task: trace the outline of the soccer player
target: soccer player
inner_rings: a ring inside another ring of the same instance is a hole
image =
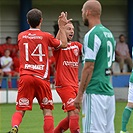
[[[128,133],[127,128],[126,128],[130,117],[133,110],[133,70],[130,76],[129,85],[128,100],[127,106],[125,108],[123,112],[122,119],[122,128],[120,132],[121,133]]]
[[[109,29],[108,29],[102,25],[100,20],[101,12],[101,4],[96,0],[88,0],[88,1],[84,3],[82,10],[82,16],[84,24],[84,25],[88,27],[89,31],[85,34],[84,38],[83,49],[84,60],[83,62],[84,66],[82,70],[81,78],[81,82],[80,82],[78,94],[74,102],[76,108],[80,109],[80,105],[83,99],[82,107],[83,119],[82,117],[83,127],[83,133],[114,133],[114,124],[115,108],[115,104],[114,91],[112,86],[110,82],[111,67],[114,59],[115,47],[115,41],[113,36]]]
[[[50,86],[49,78],[48,71],[49,73],[48,54],[48,46],[49,46],[57,48],[62,47],[67,47],[67,39],[65,33],[64,27],[67,22],[68,22],[66,18],[65,13],[62,12],[60,16],[58,21],[60,30],[60,40],[59,40],[55,38],[50,34],[46,32],[43,32],[40,30],[42,21],[43,20],[41,11],[37,9],[31,9],[27,14],[27,19],[30,26],[30,29],[20,33],[18,36],[18,42],[20,53],[20,78],[18,92],[16,106],[16,111],[13,115],[11,125],[12,123],[12,128],[10,132],[8,133],[16,133],[18,132],[18,128],[21,122],[26,110],[32,110],[32,104],[34,97],[36,97],[40,106],[40,107],[43,111],[44,118],[44,122],[43,129],[45,133],[53,133],[54,129],[54,125],[52,113],[53,105],[52,96]]]
[[[77,41],[72,42],[72,39],[74,35],[74,27],[71,21],[67,24],[66,24],[65,28],[67,39],[68,44],[67,48],[61,49],[55,49],[53,52],[56,62],[55,68],[56,70],[55,83],[56,90],[59,95],[61,99],[63,104],[62,108],[66,113],[67,111],[67,117],[60,121],[60,122],[54,130],[54,133],[60,133],[64,132],[69,128],[71,133],[78,133],[80,132],[79,123],[79,110],[75,108],[74,103],[74,99],[76,98],[78,90],[78,70],[79,58],[81,54],[82,43],[76,42]],[[56,35],[60,38],[60,34]]]

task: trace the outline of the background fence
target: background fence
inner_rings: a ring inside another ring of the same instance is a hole
[[[119,74],[119,75],[117,74],[112,76],[111,81],[113,85],[115,93],[116,100],[127,100],[128,92],[128,85],[130,74],[128,73],[124,73],[126,74]],[[5,76],[2,80],[2,87],[0,91],[0,103],[15,103],[17,95],[17,79],[16,77],[12,77],[11,81],[12,85],[12,88],[9,89],[8,86],[8,78],[6,77]],[[60,103],[61,101],[61,100],[56,91],[54,87],[54,77],[51,77],[50,79],[52,92],[53,98],[54,103]],[[37,102],[36,97],[33,102],[35,103]]]

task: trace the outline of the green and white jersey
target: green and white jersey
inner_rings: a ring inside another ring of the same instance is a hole
[[[83,50],[84,58],[83,63],[88,62],[95,62],[94,69],[91,80],[86,89],[86,93],[96,94],[107,95],[111,96],[114,95],[114,91],[112,85],[110,81],[111,69],[112,63],[115,59],[115,41],[113,36],[110,30],[100,24],[95,26],[89,31],[86,34],[84,38],[83,46]]]
[[[130,76],[129,82],[133,83],[133,69],[132,72]]]

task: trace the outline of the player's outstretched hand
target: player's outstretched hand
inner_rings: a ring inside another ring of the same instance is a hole
[[[67,19],[67,12],[61,12],[61,13],[58,19],[58,23],[59,27],[62,26],[64,26],[71,21],[73,20],[71,19]]]
[[[83,96],[79,94],[78,94],[75,100],[74,101],[74,105],[76,108],[80,110],[81,108],[82,98]]]

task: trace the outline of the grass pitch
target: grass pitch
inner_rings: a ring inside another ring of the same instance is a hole
[[[19,133],[43,133],[43,128],[42,130],[43,122],[43,116],[42,112],[39,108],[39,106],[38,104],[34,104],[33,106],[33,110],[31,111],[27,111],[19,128]],[[15,104],[0,104],[0,133],[4,133],[8,132],[11,128],[11,119],[13,112],[14,114],[15,108]],[[115,129],[116,133],[119,133],[121,128],[121,121],[123,110],[126,105],[126,102],[116,102],[116,107],[115,124]],[[60,104],[55,104],[54,106],[55,108],[53,112],[55,125],[56,126],[60,120],[64,118],[66,115],[61,108],[62,105]],[[130,120],[127,127],[129,132],[129,133],[133,133],[133,112],[132,115],[130,118]],[[81,118],[80,120],[80,126],[81,124]],[[65,132],[68,133],[70,133],[70,131]],[[81,133],[82,133],[82,131],[81,129]],[[82,125],[81,128],[82,129]]]

